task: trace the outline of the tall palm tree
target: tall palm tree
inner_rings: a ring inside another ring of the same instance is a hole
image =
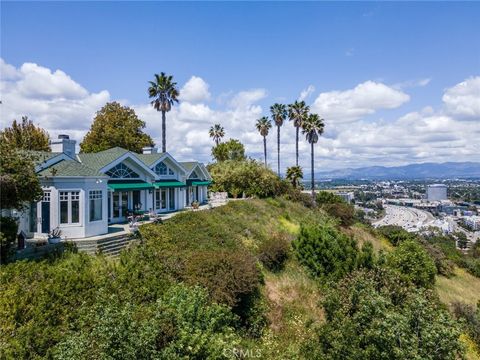
[[[303,171],[301,167],[299,166],[294,166],[287,168],[286,174],[286,178],[291,182],[294,188],[297,188],[299,185],[299,180],[304,178],[303,177]]]
[[[293,121],[293,124],[296,129],[296,166],[298,166],[298,161],[299,153],[298,149],[299,137],[299,130],[302,126],[303,121],[305,120],[308,115],[310,108],[306,105],[304,101],[295,101],[295,103],[288,105],[288,114],[290,121]]]
[[[264,151],[265,167],[267,167],[267,154],[266,141],[266,137],[268,134],[272,126],[271,120],[267,117],[263,117],[257,120],[256,124],[256,128],[259,132],[262,137],[263,135]]]
[[[209,131],[209,135],[215,142],[217,146],[222,138],[225,136],[225,132],[223,127],[219,124],[215,124],[215,125],[211,127]]]
[[[151,105],[158,111],[162,111],[162,152],[166,152],[166,112],[169,112],[174,104],[179,102],[178,101],[179,92],[177,88],[177,83],[173,81],[173,76],[167,76],[163,71],[159,74],[161,75],[155,74],[155,81],[149,81],[150,86],[148,88],[149,98],[153,98]]]
[[[310,143],[311,147],[311,178],[312,196],[312,200],[315,205],[314,177],[314,144],[318,142],[319,136],[323,134],[324,128],[324,123],[318,114],[310,114],[307,118],[303,120],[302,129],[302,134],[306,135],[306,140]]]
[[[280,178],[280,128],[287,117],[287,112],[286,105],[277,103],[276,103],[270,107],[271,114],[276,126],[277,126],[277,159],[278,175]]]

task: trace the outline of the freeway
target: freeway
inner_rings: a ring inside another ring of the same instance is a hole
[[[385,225],[397,225],[402,227],[406,230],[411,232],[418,231],[423,227],[431,226],[435,221],[433,215],[428,212],[415,208],[391,205],[384,205],[385,211],[385,216],[381,219],[373,223],[373,226],[377,227]]]

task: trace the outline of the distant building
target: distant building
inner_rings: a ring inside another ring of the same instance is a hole
[[[427,189],[426,193],[428,202],[429,201],[436,201],[447,200],[447,186],[443,184],[430,184],[432,185],[427,185]]]
[[[480,230],[480,216],[465,216],[464,219],[464,223],[468,226],[473,230],[475,231]]]
[[[340,196],[345,202],[350,203],[354,200],[354,193],[352,192],[337,192],[336,195]]]

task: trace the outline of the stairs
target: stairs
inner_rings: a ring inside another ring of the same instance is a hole
[[[90,240],[80,240],[72,241],[76,246],[79,251],[87,253],[93,255],[101,253],[109,257],[118,257],[121,251],[137,240],[128,234],[119,234],[119,235],[108,237],[109,238]]]

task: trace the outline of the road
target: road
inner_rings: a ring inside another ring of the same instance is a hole
[[[376,227],[386,225],[396,225],[400,226],[406,230],[411,232],[418,231],[423,227],[432,225],[434,223],[435,219],[431,213],[415,208],[391,205],[384,205],[385,211],[385,216],[381,219],[372,224]]]

